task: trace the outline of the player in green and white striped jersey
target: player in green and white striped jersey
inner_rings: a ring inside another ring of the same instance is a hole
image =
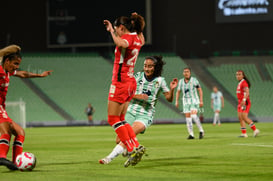
[[[155,107],[159,96],[162,91],[165,97],[169,102],[173,101],[174,94],[174,90],[177,86],[179,80],[175,78],[170,84],[170,90],[168,87],[164,77],[161,76],[165,62],[163,61],[161,56],[151,56],[145,58],[144,65],[144,72],[138,72],[135,76],[137,84],[137,89],[134,97],[131,101],[128,107],[124,122],[128,122],[132,127],[136,135],[140,133],[144,133],[145,130],[152,124],[155,111]],[[109,155],[103,159],[99,160],[99,163],[104,164],[108,164],[116,157],[121,154],[126,150],[123,144],[119,140],[117,136],[117,145]]]
[[[213,125],[216,125],[218,121],[218,123],[219,127],[221,125],[220,116],[221,108],[225,107],[224,106],[224,98],[222,92],[218,90],[218,89],[215,85],[213,88],[213,92],[211,94],[211,108],[213,109],[214,113]]]
[[[188,140],[189,139],[194,139],[194,135],[192,121],[193,119],[199,129],[199,139],[202,139],[204,135],[204,131],[202,127],[201,123],[197,114],[200,109],[200,107],[203,107],[203,92],[198,80],[194,77],[191,76],[191,69],[189,68],[184,68],[183,73],[184,78],[180,79],[178,84],[176,96],[176,107],[180,108],[179,107],[179,97],[182,91],[183,95],[182,97],[183,107],[183,113],[185,114],[187,127],[189,134]],[[199,97],[198,95],[199,92]]]

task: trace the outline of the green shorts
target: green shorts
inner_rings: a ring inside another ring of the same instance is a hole
[[[185,104],[187,105],[183,105],[183,113],[189,113],[193,110],[197,110],[198,112],[199,108],[199,104]]]
[[[217,110],[221,111],[221,105],[217,104],[214,104],[213,106],[213,110],[216,111]]]
[[[150,117],[151,116],[141,115],[137,114],[137,115],[130,113],[132,112],[127,112],[125,116],[125,118],[126,122],[127,122],[131,125],[133,125],[134,122],[142,122],[140,123],[144,124],[145,128],[145,130],[150,126],[151,126],[153,122],[153,118],[152,116]]]

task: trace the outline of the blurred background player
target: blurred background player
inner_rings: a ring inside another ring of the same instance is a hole
[[[136,93],[130,103],[126,114],[125,119],[132,127],[136,135],[140,133],[144,133],[147,128],[152,124],[155,112],[155,106],[157,102],[159,96],[162,91],[167,101],[172,102],[174,95],[174,89],[177,87],[178,81],[176,78],[170,83],[170,90],[168,87],[164,77],[161,76],[165,62],[163,61],[161,56],[150,56],[145,58],[143,72],[138,72],[135,76],[137,83],[137,88]],[[126,147],[117,137],[117,145],[110,154],[106,157],[98,161],[102,164],[108,164],[116,157],[124,152]]]
[[[236,73],[236,77],[239,83],[238,84],[236,92],[237,93],[238,103],[237,109],[239,121],[240,121],[241,129],[241,133],[240,137],[248,137],[247,133],[246,132],[246,124],[244,123],[247,123],[254,132],[253,131],[253,136],[256,137],[259,133],[260,132],[256,127],[252,120],[248,118],[248,114],[251,106],[251,104],[249,96],[249,89],[251,85],[249,80],[248,79],[245,75],[245,74],[242,70],[238,70]]]
[[[0,86],[1,84],[0,91],[0,134],[0,164],[5,166],[11,170],[16,170],[18,169],[15,163],[16,156],[22,153],[23,149],[23,145],[25,137],[25,133],[22,127],[13,121],[8,115],[5,109],[5,103],[7,91],[8,91],[9,79],[12,75],[23,78],[45,77],[51,74],[52,71],[45,71],[41,74],[37,74],[25,71],[16,70],[19,68],[22,58],[20,52],[21,48],[16,45],[11,45],[0,50],[0,57],[2,57],[2,61],[0,67]],[[10,141],[12,134],[15,136],[13,144],[12,160],[13,162],[10,161],[6,158],[9,150]]]
[[[125,162],[124,166],[128,166],[132,163],[137,161],[137,158],[142,156],[144,147],[140,145],[132,128],[128,123],[124,122],[127,109],[130,101],[133,97],[135,93],[136,89],[136,81],[134,77],[134,68],[139,52],[141,48],[145,42],[143,34],[143,31],[145,24],[144,18],[136,13],[132,13],[131,17],[122,16],[116,19],[114,23],[114,29],[110,21],[104,19],[105,28],[110,32],[116,46],[115,51],[115,56],[112,79],[112,83],[110,87],[109,95],[108,100],[108,122],[114,129],[122,143],[126,146],[129,154],[129,159]]]
[[[197,115],[198,111],[203,107],[203,92],[201,86],[196,78],[191,76],[191,69],[189,68],[184,68],[183,73],[184,78],[180,79],[178,85],[176,95],[176,100],[175,104],[178,109],[179,107],[179,98],[182,91],[183,95],[182,97],[183,109],[183,113],[185,114],[186,120],[187,129],[189,134],[188,139],[194,139],[194,135],[193,128],[192,120],[194,120],[199,130],[199,139],[202,139],[204,136],[204,131],[198,116]],[[198,95],[199,92],[199,97]],[[199,98],[200,95],[200,100]]]
[[[88,103],[88,105],[85,110],[85,112],[87,116],[89,124],[93,125],[93,115],[95,111],[95,110],[91,104],[92,103]]]
[[[214,112],[213,125],[216,125],[218,123],[219,127],[221,125],[220,118],[220,114],[221,108],[224,108],[224,98],[222,92],[218,90],[218,89],[215,85],[213,88],[213,92],[211,94],[211,108],[212,108]]]

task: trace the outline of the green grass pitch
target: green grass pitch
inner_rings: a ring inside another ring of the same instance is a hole
[[[137,166],[125,168],[122,166],[126,159],[121,156],[116,159],[108,165],[102,165],[97,162],[109,153],[115,145],[115,135],[114,131],[110,126],[92,127],[64,127],[42,128],[27,128],[24,150],[35,154],[37,158],[37,164],[35,169],[31,172],[9,171],[6,167],[0,166],[0,181],[44,181],[97,180],[125,181],[134,180],[148,181],[151,180],[158,181],[175,180],[198,180],[202,181],[209,180],[228,180],[237,181],[244,180],[248,181],[257,180],[273,180],[273,123],[257,123],[256,126],[262,131],[258,138],[252,138],[252,131],[247,127],[249,138],[237,138],[240,133],[240,128],[239,123],[228,123],[213,127],[211,124],[204,124],[205,136],[204,140],[187,140],[186,126],[184,124],[162,125],[154,125],[149,128],[144,135],[138,135],[140,143],[147,147],[148,156],[144,156],[141,162]],[[199,133],[195,125],[195,134]],[[11,158],[11,149],[7,157]]]

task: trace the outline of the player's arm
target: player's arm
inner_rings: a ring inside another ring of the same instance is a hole
[[[140,33],[139,35],[138,33],[138,36],[142,43],[142,47],[145,43],[145,38],[143,34],[144,33]]]
[[[246,87],[242,90],[244,90],[244,96],[241,102],[241,104],[242,106],[246,104],[246,101],[249,95],[249,91],[248,87]]]
[[[214,102],[213,98],[211,98],[211,107],[213,110],[213,102]]]
[[[178,83],[178,79],[176,78],[174,78],[172,82],[170,84],[170,91],[168,92],[164,92],[164,95],[167,101],[172,102],[173,101],[174,93],[174,89],[176,88]]]
[[[13,76],[15,76],[23,78],[30,78],[41,77],[45,77],[51,74],[52,70],[48,71],[44,71],[43,73],[39,74],[34,73],[26,71],[23,71],[17,70],[15,75]]]
[[[224,107],[224,98],[225,97],[221,96],[222,108]]]
[[[128,42],[123,39],[116,34],[112,25],[110,21],[108,20],[104,20],[104,25],[106,26],[106,30],[110,32],[114,42],[116,45],[116,46],[124,48],[127,48],[129,46]]]
[[[181,93],[181,90],[177,90],[176,93],[176,98],[175,105],[178,109],[179,107],[179,97]]]
[[[135,94],[133,97],[133,99],[145,100],[149,100],[147,99],[149,98],[147,94]]]
[[[203,107],[203,92],[201,87],[200,87],[197,89],[199,93],[200,103],[200,107]]]

